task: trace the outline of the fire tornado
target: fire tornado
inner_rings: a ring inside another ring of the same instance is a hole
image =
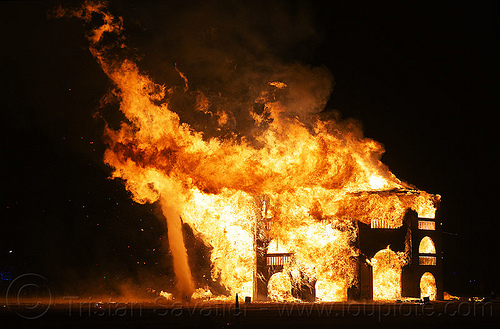
[[[107,145],[103,161],[114,169],[113,178],[121,178],[137,203],[160,203],[167,222],[169,246],[172,252],[178,295],[188,299],[211,294],[210,287],[194,282],[188,262],[189,253],[184,244],[181,223],[187,223],[211,250],[212,280],[220,282],[231,297],[236,294],[277,301],[300,300],[340,301],[348,299],[348,289],[359,286],[363,276],[358,263],[373,266],[373,298],[382,300],[402,298],[401,271],[411,263],[411,235],[406,234],[405,246],[399,250],[383,249],[376,254],[364,255],[358,241],[361,224],[376,229],[397,230],[407,226],[408,211],[432,223],[440,197],[427,193],[399,180],[380,160],[384,150],[381,144],[364,137],[356,125],[336,119],[327,120],[319,118],[331,91],[331,78],[323,70],[296,64],[276,65],[264,75],[256,67],[251,81],[243,81],[245,97],[192,88],[189,74],[183,73],[182,64],[175,68],[185,84],[179,87],[160,84],[141,71],[136,61],[120,54],[126,47],[122,19],[111,14],[103,3],[88,2],[77,10],[57,9],[57,15],[77,17],[89,22],[99,16],[99,21],[88,35],[90,50],[113,85],[112,94],[125,118],[118,129],[107,127],[104,134]],[[207,130],[185,118],[179,109],[186,107],[206,119],[209,124]],[[427,295],[435,294],[430,272],[425,278]]]

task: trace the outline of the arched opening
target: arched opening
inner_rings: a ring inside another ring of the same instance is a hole
[[[437,292],[437,288],[435,279],[433,275],[429,272],[425,272],[422,276],[420,280],[420,292],[421,298],[425,297],[429,297],[430,300],[436,300]]]
[[[273,301],[278,302],[289,301],[294,299],[292,296],[292,286],[291,282],[290,277],[282,272],[274,273],[270,278],[268,282],[268,297]]]
[[[378,251],[371,260],[373,268],[373,300],[394,300],[401,297],[401,260],[395,252],[388,248]]]
[[[430,237],[429,236],[425,236],[420,242],[419,247],[419,253],[432,254],[436,254],[436,249],[434,243]]]

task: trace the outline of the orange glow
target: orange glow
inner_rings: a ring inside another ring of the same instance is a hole
[[[274,273],[269,280],[268,285],[268,295],[271,300],[277,302],[292,301],[296,299],[292,295],[292,286],[291,281],[288,275],[282,272]]]
[[[379,250],[371,260],[373,268],[373,298],[375,301],[388,300],[395,300],[401,297],[401,273],[402,261],[399,255],[398,255],[388,247],[387,249]]]
[[[460,297],[456,296],[450,294],[445,291],[444,293],[443,291],[443,299],[446,300],[460,300]]]
[[[425,272],[422,276],[420,280],[420,290],[421,298],[425,297],[429,297],[430,300],[436,300],[437,294],[437,289],[435,279],[433,275],[429,272]]]
[[[104,6],[87,2],[81,9],[63,14],[90,20],[93,14],[100,14],[105,19],[89,36],[90,50],[114,86],[114,94],[119,100],[120,110],[126,119],[117,130],[107,125],[105,132],[107,147],[103,161],[113,169],[112,178],[121,178],[137,203],[160,203],[170,225],[179,225],[180,217],[211,250],[212,280],[221,282],[230,295],[252,296],[256,261],[255,243],[257,227],[263,219],[270,223],[266,238],[277,242],[269,251],[293,253],[293,261],[282,261],[287,274],[275,274],[268,283],[272,300],[291,300],[291,284],[316,282],[316,295],[320,301],[339,301],[347,299],[347,290],[356,280],[355,258],[359,252],[353,245],[357,235],[356,220],[377,227],[400,228],[405,214],[411,208],[421,217],[433,218],[440,197],[419,190],[401,181],[380,161],[385,148],[374,140],[364,137],[356,126],[347,122],[321,120],[317,114],[326,101],[314,100],[314,107],[307,103],[312,97],[303,86],[293,81],[262,81],[262,86],[253,86],[254,98],[241,106],[247,110],[253,128],[251,139],[237,131],[222,136],[209,136],[183,121],[172,108],[170,97],[174,91],[192,95],[196,102],[193,106],[197,111],[213,114],[215,130],[227,129],[236,118],[231,108],[210,109],[211,96],[190,88],[188,75],[175,68],[184,82],[182,86],[167,86],[157,83],[141,71],[136,63],[128,59],[118,59],[103,38],[106,33],[116,33],[122,49],[122,20],[110,14]],[[389,300],[401,297],[401,256],[386,248],[373,257],[374,295],[375,300]],[[192,281],[181,236],[169,236],[169,243],[177,238],[179,248],[174,257],[174,266],[180,291],[196,298],[211,296],[210,290]],[[295,114],[299,110],[308,113],[306,120]],[[262,104],[262,113],[253,109],[256,104]]]
[[[428,265],[433,266],[437,264],[435,256],[419,256],[419,265]]]
[[[419,253],[431,254],[435,254],[436,253],[436,249],[434,243],[430,237],[427,236],[421,239],[419,246]]]
[[[435,223],[434,221],[420,220],[418,222],[418,229],[423,230],[435,230]]]

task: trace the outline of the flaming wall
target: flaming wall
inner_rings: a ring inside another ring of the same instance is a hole
[[[365,264],[369,264],[377,273],[389,267],[396,290],[390,297],[401,296],[401,268],[405,269],[402,282],[415,282],[422,269],[439,268],[441,264],[435,255],[418,255],[418,265],[414,254],[418,225],[405,214],[411,209],[423,217],[433,217],[439,197],[419,190],[398,179],[380,160],[384,150],[382,145],[364,136],[358,124],[335,115],[328,119],[322,113],[331,92],[332,83],[330,74],[322,69],[299,65],[280,64],[273,60],[270,66],[250,65],[230,61],[231,81],[238,81],[236,90],[219,90],[223,84],[196,84],[205,79],[198,79],[190,86],[187,76],[198,76],[192,71],[182,72],[174,66],[184,84],[176,82],[161,84],[143,72],[125,44],[123,19],[111,14],[104,3],[87,1],[81,8],[56,10],[56,17],[77,17],[96,26],[88,35],[90,50],[114,87],[102,101],[102,108],[118,105],[124,120],[118,125],[106,122],[104,137],[107,146],[103,161],[113,169],[112,177],[123,180],[134,201],[141,203],[159,202],[167,222],[169,247],[172,252],[178,295],[187,297],[199,290],[211,291],[193,280],[180,224],[181,218],[211,250],[211,281],[220,283],[227,291],[226,297],[237,294],[267,300],[269,286],[281,294],[277,300],[310,299],[324,301],[342,301],[369,277],[374,288],[378,279]],[[370,249],[366,234],[375,236],[382,246]],[[398,252],[376,252],[390,243]],[[270,255],[269,248],[274,240],[282,245]],[[414,288],[404,284],[403,293],[415,294]],[[440,275],[427,274],[428,283]],[[385,297],[373,290],[373,296]],[[365,291],[358,288],[361,297]]]
[[[439,224],[439,207],[437,209],[435,218],[422,218],[414,211],[408,210],[403,220],[403,224],[400,228],[376,227],[362,223],[358,223],[359,233],[357,243],[360,252],[358,268],[358,283],[350,292],[349,299],[371,300],[375,298],[374,287],[373,259],[379,251],[389,248],[401,256],[401,280],[400,297],[407,297],[418,298],[422,297],[421,287],[424,273],[430,273],[434,277],[437,295],[432,298],[443,299],[442,276],[442,260],[440,256],[442,250],[440,225]],[[424,238],[429,239],[435,248],[430,252],[424,252],[421,247]]]
[[[436,214],[434,218],[419,217],[416,211],[409,209],[405,213],[401,226],[396,227],[391,223],[383,222],[373,219],[369,225],[362,222],[356,222],[357,234],[353,247],[359,251],[356,261],[356,277],[355,284],[347,289],[347,297],[351,300],[379,300],[429,297],[433,299],[443,299],[443,293],[442,260],[440,256],[442,249],[438,207],[436,207]],[[271,277],[275,274],[284,271],[286,263],[293,259],[293,253],[284,253],[268,252],[270,241],[268,234],[272,219],[267,217],[265,209],[257,217],[255,241],[256,264],[254,278],[254,300],[263,301],[269,300],[268,285]],[[292,289],[293,297],[306,301],[315,301],[316,292],[314,286],[315,281]],[[388,267],[399,269],[392,277],[386,273],[375,273],[374,269],[377,265],[377,256],[381,253],[395,256],[389,262]],[[376,288],[377,280],[382,281],[384,286]],[[260,206],[266,208],[265,202],[261,201]],[[377,275],[382,276],[377,279]]]

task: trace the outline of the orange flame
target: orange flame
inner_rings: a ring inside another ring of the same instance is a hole
[[[436,249],[434,243],[430,237],[426,236],[421,241],[419,245],[419,253],[425,253],[432,254],[436,254]]]
[[[393,300],[401,298],[401,277],[402,257],[391,250],[388,245],[387,249],[380,250],[372,259],[371,262],[373,265],[373,300]]]
[[[391,227],[399,227],[407,209],[413,209],[422,217],[434,217],[436,203],[440,197],[420,191],[397,179],[380,160],[384,150],[380,144],[368,138],[363,138],[354,126],[335,121],[323,121],[318,118],[307,122],[294,115],[289,115],[288,104],[279,97],[280,93],[291,93],[301,100],[301,88],[288,81],[270,81],[254,99],[254,103],[263,104],[263,111],[248,110],[254,121],[253,142],[235,133],[227,137],[208,137],[181,121],[170,105],[170,97],[176,88],[158,84],[142,73],[134,62],[109,56],[110,46],[103,41],[104,34],[111,33],[122,36],[122,20],[111,15],[104,5],[88,2],[76,11],[59,10],[61,15],[75,16],[88,20],[96,13],[103,17],[103,22],[89,34],[90,49],[115,87],[120,101],[120,111],[128,118],[117,131],[107,127],[105,133],[108,147],[104,155],[104,162],[114,168],[113,178],[122,178],[135,201],[140,203],[160,201],[166,213],[167,220],[180,218],[191,226],[212,250],[212,278],[220,280],[230,293],[251,296],[255,269],[254,242],[259,209],[256,200],[265,195],[269,200],[267,218],[272,218],[269,237],[280,241],[282,247],[294,254],[294,261],[287,264],[288,275],[278,275],[269,283],[274,300],[287,300],[292,285],[303,276],[316,283],[317,297],[324,301],[345,300],[347,288],[355,281],[355,268],[352,258],[358,254],[352,244],[356,237],[355,220],[367,223],[374,219],[387,221]],[[375,299],[400,298],[400,259],[391,250],[384,250],[383,255],[374,257],[374,272],[386,273],[376,280],[383,290],[374,290]],[[198,287],[192,282],[186,260],[182,258],[184,243],[180,242],[179,258],[174,261],[181,291],[190,295]],[[176,68],[184,83],[182,91],[196,96],[196,110],[210,114],[210,96],[189,88],[188,77]],[[224,128],[234,117],[229,109],[218,108],[215,113],[217,128]],[[205,296],[210,290],[201,288],[195,295]]]
[[[434,277],[431,273],[427,272],[425,272],[422,276],[420,282],[420,284],[421,298],[425,297],[429,297],[430,300],[436,300],[437,295],[437,291],[436,282]]]

